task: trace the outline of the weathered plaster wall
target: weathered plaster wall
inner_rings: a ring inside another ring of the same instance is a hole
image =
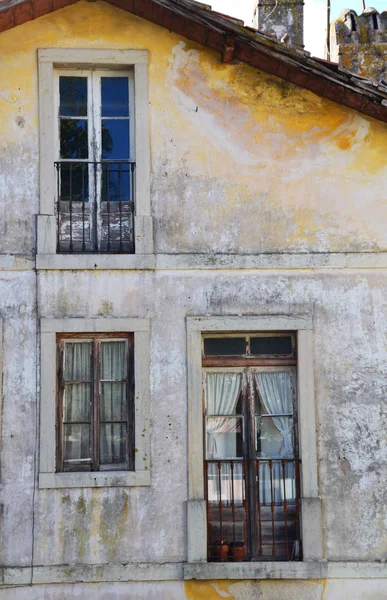
[[[33,522],[32,514],[34,479],[34,462],[36,443],[36,308],[35,274],[31,273],[0,273],[0,315],[3,325],[3,345],[2,406],[0,406],[0,446],[1,450],[0,471],[0,565],[9,565],[28,566],[31,561]]]
[[[385,560],[387,555],[385,374],[387,369],[386,318],[387,277],[384,270],[340,271],[170,271],[40,272],[37,314],[35,272],[3,273],[0,279],[0,315],[4,320],[4,369],[1,467],[2,539],[2,566],[64,566],[70,579],[76,565],[126,564],[131,562],[180,563],[186,560],[187,442],[186,315],[313,313],[315,328],[315,363],[320,491],[324,505],[324,554],[329,560]],[[385,191],[387,180],[384,152],[387,127],[242,65],[224,66],[216,55],[103,3],[80,3],[0,35],[0,153],[0,252],[33,255],[35,242],[35,215],[38,211],[38,146],[37,47],[147,48],[150,52],[150,99],[153,209],[157,252],[349,252],[387,249]],[[146,488],[39,490],[32,492],[36,446],[37,358],[36,317],[98,317],[147,317],[151,319],[152,487]],[[183,600],[222,598],[293,598],[315,600],[386,598],[386,580],[285,582],[167,582],[61,585],[0,591],[0,598],[103,598],[123,598]]]
[[[13,589],[0,589],[0,599],[8,600],[66,600],[71,597],[80,600],[88,600],[92,598],[96,600],[219,600],[227,599],[232,600],[280,600],[284,597],[288,600],[385,600],[387,593],[387,587],[386,580],[346,580],[282,581],[249,581],[163,582],[145,582],[92,584],[42,585]]]
[[[3,58],[0,68],[1,145],[3,172],[1,192],[2,227],[8,227],[10,234],[0,237],[4,252],[31,252],[33,248],[34,215],[37,211],[38,106],[36,50],[41,47],[147,48],[150,52],[150,101],[152,168],[152,203],[155,220],[156,250],[160,252],[221,252],[248,253],[267,252],[374,251],[387,248],[385,190],[387,181],[387,168],[383,157],[387,126],[243,65],[224,65],[216,54],[187,42],[163,29],[103,3],[79,3],[0,35],[0,51]]]
[[[37,514],[35,534],[37,564],[94,563],[109,561],[182,561],[186,559],[185,502],[187,497],[186,426],[187,420],[185,316],[199,314],[228,314],[313,313],[315,328],[316,389],[320,491],[324,502],[324,533],[325,557],[332,560],[385,560],[387,553],[386,504],[386,440],[385,379],[387,367],[386,324],[387,277],[381,272],[313,274],[309,272],[275,274],[210,271],[206,273],[105,273],[48,273],[39,275],[41,317],[147,316],[151,318],[152,460],[152,485],[150,489],[106,490],[40,491],[37,497]]]

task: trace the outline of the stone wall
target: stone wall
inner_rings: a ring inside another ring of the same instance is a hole
[[[355,74],[373,79],[378,82],[387,80],[387,10],[380,13],[372,8],[368,8],[359,15],[353,10],[344,10],[336,21],[331,24],[330,38],[331,42],[331,60]]]

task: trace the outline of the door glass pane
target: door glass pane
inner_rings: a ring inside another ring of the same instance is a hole
[[[294,458],[293,417],[257,417],[256,421],[257,425],[257,438],[256,447],[257,457],[268,458]]]
[[[100,418],[101,422],[108,421],[127,420],[126,383],[101,383],[101,390],[102,394],[101,401],[101,409]]]
[[[88,159],[88,124],[87,120],[81,119],[60,119],[60,157],[66,159]]]
[[[127,443],[126,428],[126,424],[100,424],[100,431],[101,435],[100,444],[100,460],[101,464],[126,464],[126,449]]]
[[[257,467],[257,484],[259,484],[259,494],[260,502],[264,505],[268,505],[272,502],[279,504],[285,500],[291,502],[296,497],[295,467],[293,461],[286,462],[273,460],[270,464],[269,461],[260,461]],[[292,507],[288,506],[289,511],[288,518],[290,520]],[[277,518],[280,517],[281,511],[277,508]]]
[[[124,341],[110,341],[101,343],[101,380],[125,380],[127,376],[126,355],[126,349],[127,343]]]
[[[69,116],[76,117],[87,116],[87,77],[69,76],[60,76],[59,80],[60,100],[60,105],[59,112],[60,116]]]
[[[246,342],[244,337],[238,338],[230,337],[232,338],[204,338],[204,352],[205,356],[228,355],[242,355],[246,354]]]
[[[295,391],[295,372],[291,371],[285,371],[261,372],[254,373],[257,392],[255,396],[255,410],[257,414],[286,415],[293,415],[293,398]]]
[[[64,392],[64,403],[63,418],[64,422],[90,421],[90,384],[88,383],[80,384],[66,384]]]
[[[92,459],[91,458],[91,448],[90,425],[64,425],[64,462],[78,462]]]
[[[129,141],[129,120],[125,119],[121,120],[103,119],[102,122],[102,159],[109,160],[117,159],[122,160],[129,160],[130,156]]]
[[[128,77],[101,77],[101,84],[102,106],[102,117],[129,117],[129,104]]]
[[[283,337],[254,337],[250,338],[250,351],[252,355],[281,354],[292,354],[292,338],[289,336],[285,336]]]
[[[243,457],[243,427],[241,418],[225,417],[207,417],[206,422],[206,459],[218,459],[239,458]]]
[[[208,373],[206,377],[207,384],[206,403],[207,415],[232,415],[241,413],[241,373]]]
[[[129,164],[115,163],[109,163],[107,164],[102,164],[102,201],[105,202],[109,201],[112,202],[127,202],[131,201],[130,192],[130,184],[131,168]]]
[[[64,370],[64,378],[66,382],[77,381],[90,381],[91,375],[91,342],[67,343],[65,343],[64,359],[65,363]]]
[[[60,163],[60,201],[85,202],[89,202],[89,180],[88,165],[84,163]]]
[[[245,487],[246,476],[245,467],[242,462],[233,462],[231,467],[231,462],[221,463],[218,462],[208,463],[207,479],[208,489],[208,499],[210,503],[215,503],[219,505],[220,501],[224,504],[230,505],[232,500],[236,506],[242,506],[246,498]],[[219,518],[218,514],[213,514],[214,520]],[[242,513],[238,516],[244,516]]]

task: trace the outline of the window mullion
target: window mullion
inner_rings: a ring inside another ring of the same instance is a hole
[[[135,139],[135,102],[134,79],[134,74],[135,73],[131,72],[128,77],[129,91],[129,123],[130,133],[129,137],[130,151],[130,155],[129,157],[131,161],[135,161],[136,152]]]
[[[127,426],[126,430],[127,440],[127,458],[129,470],[135,470],[135,426],[134,428],[135,421],[134,398],[135,391],[134,390],[134,373],[133,369],[134,363],[134,358],[133,354],[134,350],[132,337],[130,337],[127,342],[127,382],[126,389],[127,399],[126,397],[127,405]]]
[[[92,449],[93,471],[99,471],[99,456],[100,434],[99,418],[100,396],[100,340],[94,338],[93,345],[93,392],[92,396],[93,400],[92,413]]]
[[[102,133],[101,110],[101,76],[93,71],[91,75],[92,81],[92,98],[91,115],[93,137],[92,140],[92,147],[94,166],[94,192],[93,197],[94,205],[93,216],[94,246],[96,250],[100,250],[102,235],[101,206],[102,176],[102,168],[101,164],[102,156]]]
[[[57,347],[57,380],[58,384],[57,397],[57,429],[56,433],[57,447],[57,460],[56,471],[63,471],[64,467],[63,458],[63,446],[64,442],[63,431],[63,414],[64,392],[64,342],[61,340]]]
[[[252,371],[247,368],[245,372],[246,382],[246,406],[247,436],[248,481],[249,487],[249,513],[250,553],[251,557],[258,557],[259,540],[257,511],[258,503],[257,468],[256,461],[256,434],[255,411],[255,391]]]

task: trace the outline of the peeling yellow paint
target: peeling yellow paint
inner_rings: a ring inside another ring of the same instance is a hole
[[[229,589],[231,585],[236,582],[232,580],[223,581],[221,580],[216,582],[210,581],[188,581],[184,582],[184,585],[186,600],[218,600],[221,598],[227,598],[234,599],[234,595],[230,594]]]
[[[149,83],[151,143],[153,174],[160,199],[153,207],[158,223],[159,251],[203,251],[205,243],[213,251],[271,252],[278,251],[374,251],[387,249],[385,188],[387,184],[385,156],[387,125],[243,64],[226,65],[220,61],[219,54],[203,48],[151,23],[99,1],[92,3],[81,0],[76,4],[1,34],[0,99],[0,134],[9,156],[27,146],[29,154],[37,156],[38,108],[37,49],[44,47],[147,49],[149,53]],[[99,314],[111,314],[112,306],[103,302]],[[211,223],[211,239],[205,228]]]

